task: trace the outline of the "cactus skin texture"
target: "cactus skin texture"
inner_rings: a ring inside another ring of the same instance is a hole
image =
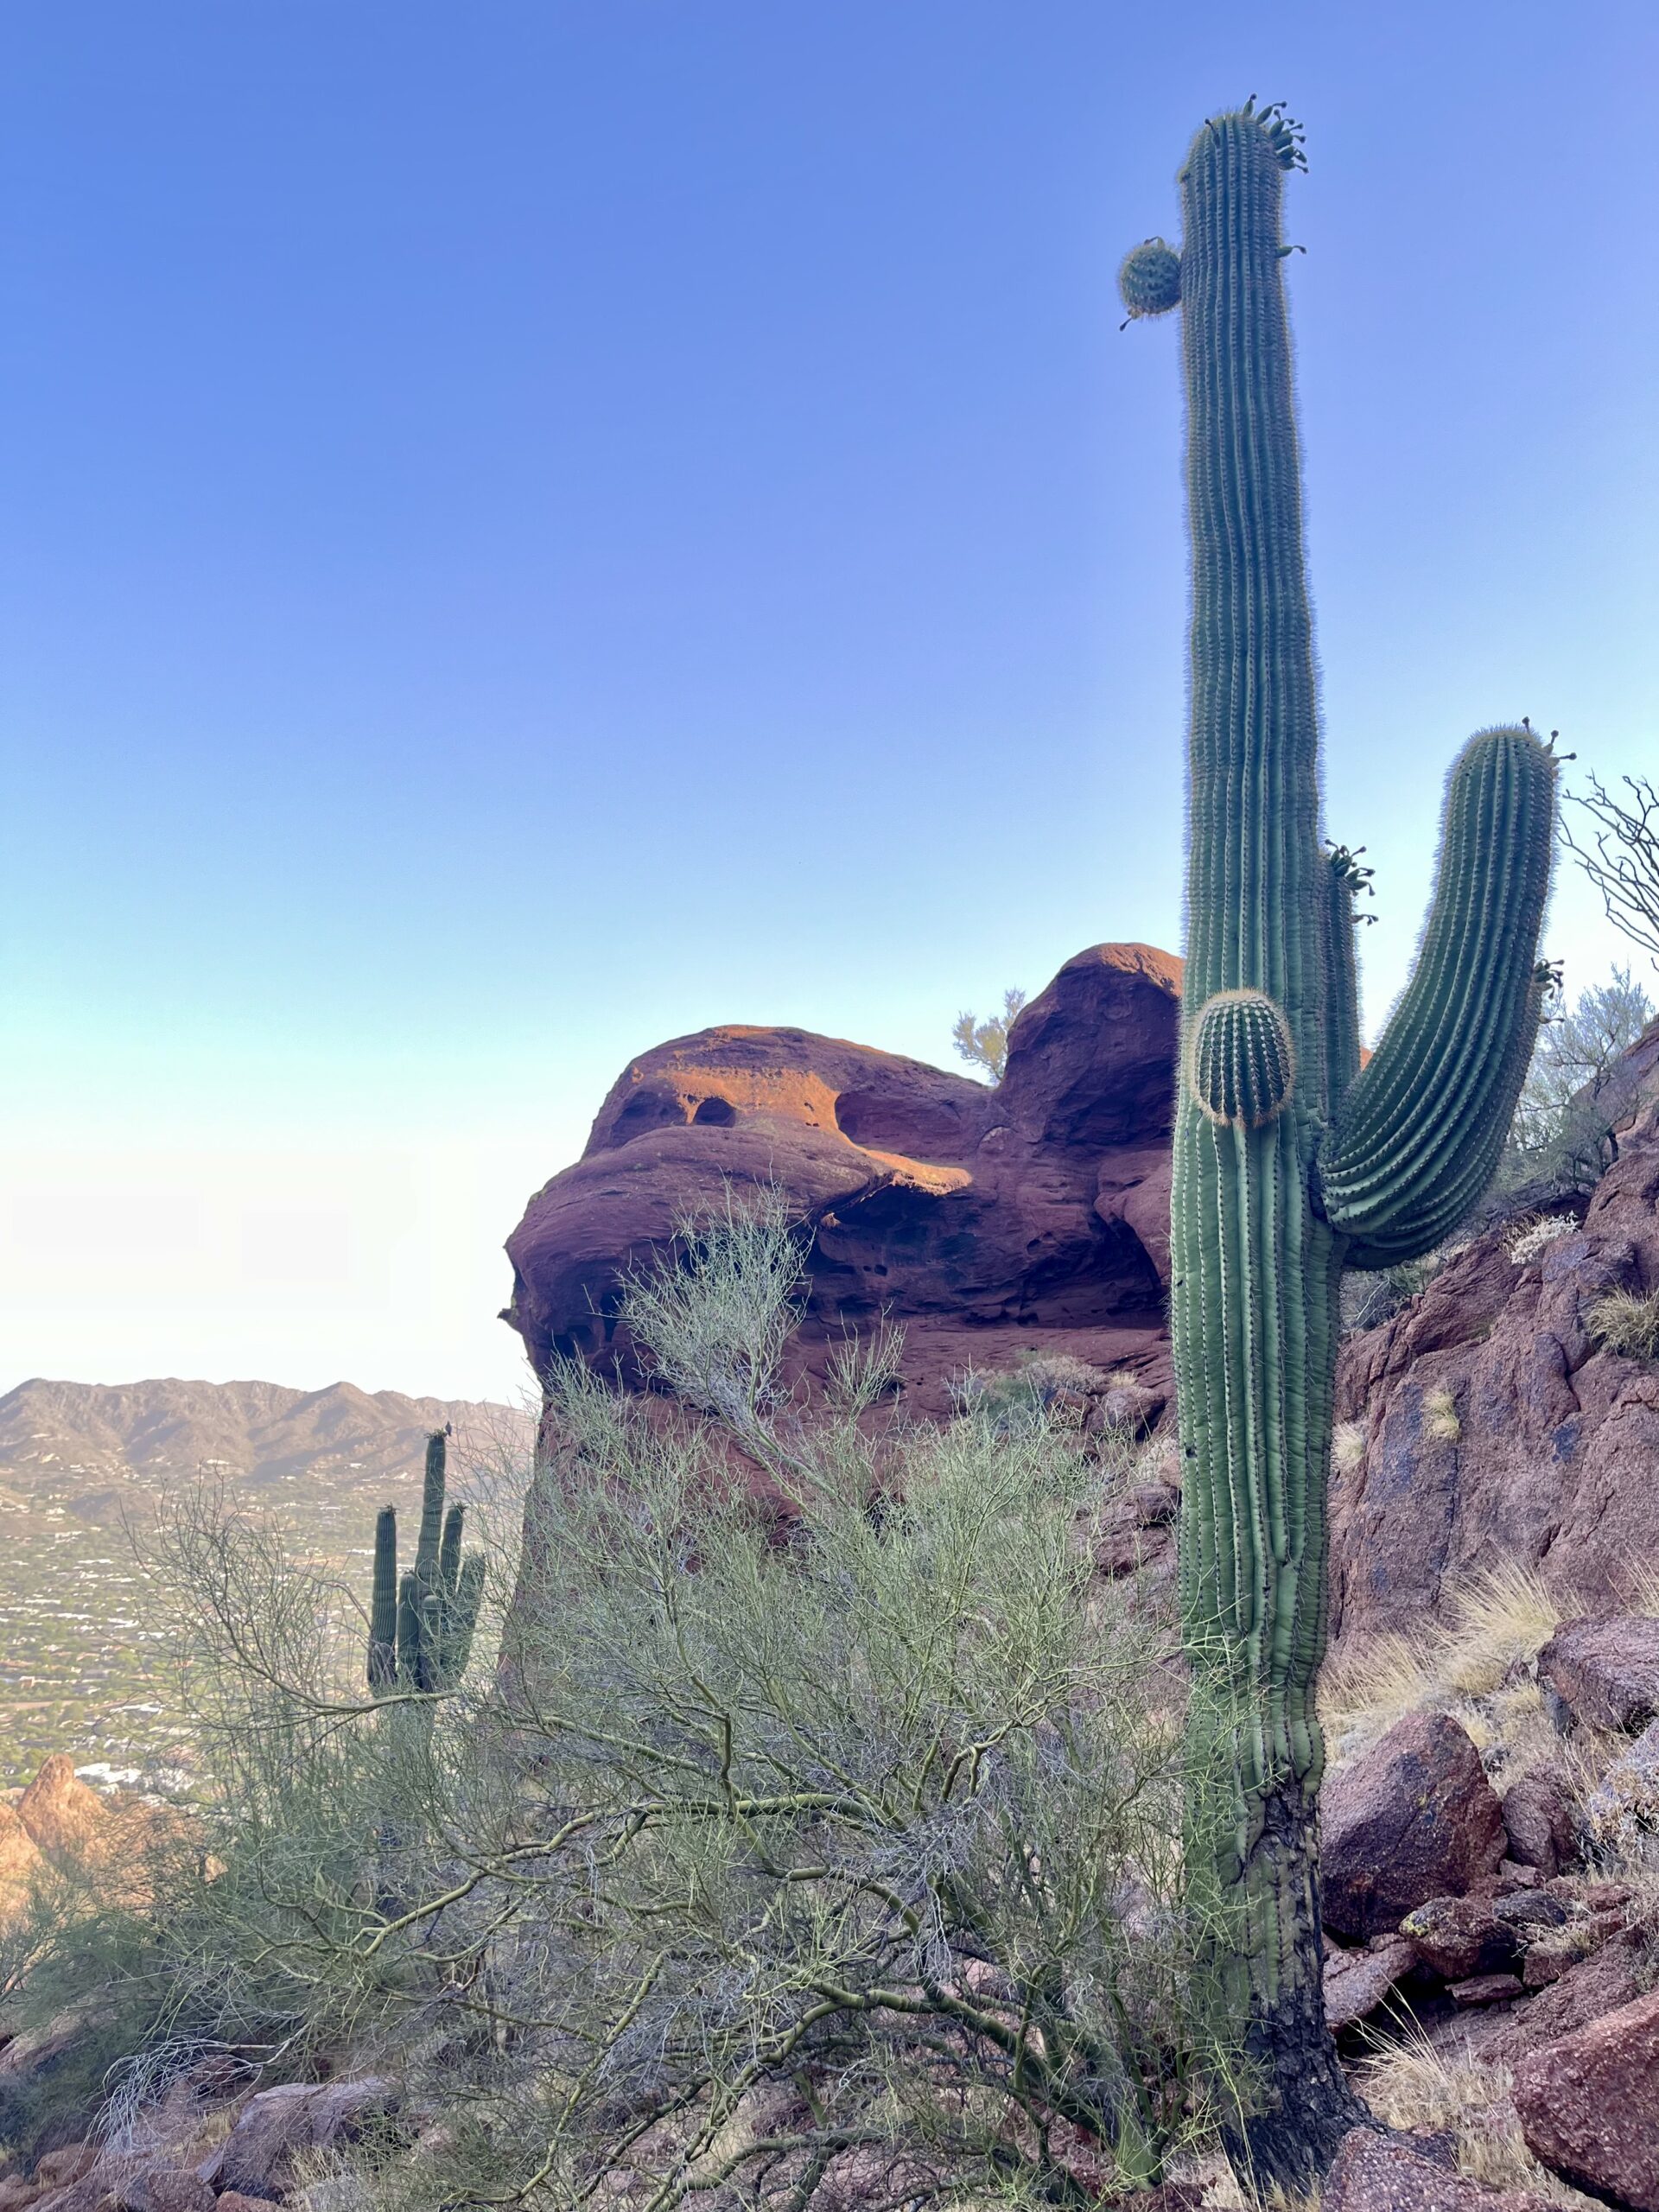
[[[1252,104],[1205,124],[1181,172],[1185,232],[1175,278],[1144,248],[1126,264],[1124,298],[1133,317],[1179,305],[1188,422],[1186,469],[1193,581],[1183,1070],[1174,1144],[1172,1309],[1183,1467],[1182,1600],[1193,1685],[1189,1865],[1218,1998],[1245,2048],[1243,2084],[1227,2148],[1241,2177],[1301,2192],[1327,2166],[1344,2133],[1369,2118],[1346,2086],[1325,2024],[1315,1819],[1323,1751],[1313,1689],[1326,1638],[1326,1503],[1340,1277],[1344,1265],[1380,1267],[1431,1248],[1479,1195],[1496,1163],[1536,1031],[1543,988],[1535,951],[1548,888],[1554,805],[1554,759],[1526,727],[1484,731],[1469,742],[1450,775],[1434,899],[1414,977],[1370,1063],[1359,1071],[1353,902],[1369,872],[1319,838],[1317,702],[1280,224],[1283,176],[1301,161],[1294,125]]]
[[[367,1685],[377,1697],[397,1692],[435,1693],[454,1688],[469,1659],[483,1593],[486,1564],[482,1552],[463,1553],[464,1508],[458,1504],[446,1510],[447,1432],[436,1432],[428,1438],[421,1522],[414,1567],[398,1578],[396,1508],[383,1508],[377,1522],[367,1659]]]

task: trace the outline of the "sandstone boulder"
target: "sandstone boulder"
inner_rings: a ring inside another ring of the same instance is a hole
[[[1659,2212],[1659,1993],[1651,1993],[1526,2058],[1516,2073],[1515,2102],[1525,2139],[1535,2156],[1574,2186],[1632,2212]]]
[[[1538,1659],[1539,1679],[1560,1697],[1578,1720],[1603,1730],[1637,1731],[1659,1713],[1659,1617],[1605,1615],[1566,1621],[1544,1647]]]
[[[1456,1722],[1440,1714],[1414,1714],[1397,1724],[1368,1752],[1327,1779],[1323,1794],[1321,1856],[1325,1925],[1338,1936],[1365,1937],[1395,1929],[1405,1915],[1433,1897],[1462,1895],[1497,1869],[1505,1844],[1500,1809],[1471,1739]]]
[[[253,2198],[281,2199],[293,2185],[295,2157],[302,2151],[356,2140],[369,2120],[396,2111],[397,2100],[391,2083],[377,2076],[321,2084],[291,2083],[258,2092],[247,2101],[228,2137],[195,2171],[219,2196],[232,2190]]]
[[[808,1378],[820,1374],[845,1328],[888,1317],[905,1329],[905,1381],[911,1404],[927,1414],[948,1411],[952,1376],[1014,1365],[1018,1354],[1060,1351],[1125,1379],[1124,1419],[1142,1427],[1171,1395],[1162,1305],[1167,1269],[1168,1152],[1180,968],[1172,957],[1144,945],[1103,945],[1073,958],[1013,1024],[1005,1078],[995,1088],[910,1059],[796,1029],[721,1027],[654,1048],[630,1065],[601,1106],[582,1158],[537,1192],[509,1242],[515,1288],[507,1314],[539,1373],[555,1349],[630,1370],[630,1349],[614,1321],[620,1283],[627,1268],[668,1247],[686,1213],[721,1204],[727,1185],[779,1185],[815,1232],[798,1354]]]
[[[1545,2212],[1550,2201],[1540,2192],[1493,2190],[1463,2177],[1408,2146],[1402,2139],[1358,2127],[1344,2139],[1322,2187],[1321,2212]]]

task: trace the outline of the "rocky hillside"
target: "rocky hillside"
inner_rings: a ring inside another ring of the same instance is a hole
[[[555,1345],[632,1372],[611,1315],[623,1270],[668,1241],[683,1214],[718,1201],[725,1181],[781,1184],[815,1230],[802,1359],[810,1376],[843,1330],[886,1314],[904,1328],[906,1401],[932,1416],[948,1410],[952,1378],[1008,1370],[1036,1355],[1065,1357],[1095,1412],[1128,1386],[1137,1421],[1168,1421],[1171,1383],[1166,1323],[1170,1103],[1174,1084],[1180,963],[1154,948],[1099,945],[1072,958],[1012,1026],[1006,1079],[995,1088],[867,1048],[790,1029],[715,1028],[645,1052],[624,1072],[601,1108],[583,1158],[539,1192],[509,1242],[517,1287],[507,1315],[538,1364]],[[1632,1602],[1659,1568],[1652,1470],[1659,1462],[1659,1364],[1601,1340],[1593,1315],[1610,1291],[1643,1296],[1659,1289],[1659,1029],[1631,1052],[1635,1119],[1594,1196],[1528,1223],[1502,1222],[1455,1249],[1422,1293],[1344,1348],[1332,1521],[1333,1626],[1348,1646],[1445,1611],[1470,1576],[1517,1560],[1569,1608]],[[1134,1540],[1136,1558],[1173,1552],[1173,1491]]]
[[[79,1765],[123,1772],[166,1759],[188,1725],[168,1709],[156,1679],[130,1538],[162,1496],[201,1479],[221,1482],[240,1504],[279,1514],[308,1547],[338,1563],[368,1554],[376,1509],[416,1491],[428,1433],[453,1421],[456,1467],[527,1452],[531,1424],[512,1408],[363,1391],[345,1382],[310,1393],[257,1381],[219,1385],[167,1378],[111,1387],[35,1379],[0,1397],[0,1783],[22,1782],[48,1754],[67,1750]]]
[[[1426,1288],[1384,1325],[1349,1340],[1338,1375],[1338,1415],[1344,1420],[1332,1504],[1333,1618],[1340,1634],[1409,1628],[1441,1604],[1443,1592],[1508,1560],[1535,1570],[1557,1598],[1591,1608],[1636,1601],[1659,1564],[1654,1478],[1659,1465],[1659,1362],[1633,1354],[1604,1323],[1610,1294],[1642,1300],[1659,1291],[1659,1102],[1643,1107],[1584,1211],[1567,1206],[1531,1224],[1500,1225],[1455,1251]]]

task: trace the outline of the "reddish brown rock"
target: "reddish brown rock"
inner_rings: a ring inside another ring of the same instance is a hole
[[[1568,1923],[1555,1929],[1541,1933],[1527,1944],[1522,1971],[1522,1981],[1529,1989],[1540,1990],[1560,1980],[1569,1971],[1600,1947],[1602,1934],[1587,1921]]]
[[[1595,1300],[1611,1288],[1644,1291],[1659,1281],[1659,1103],[1650,1100],[1620,1141],[1620,1157],[1592,1193],[1580,1231],[1558,1239],[1523,1267],[1510,1261],[1504,1231],[1479,1236],[1396,1316],[1344,1344],[1337,1378],[1338,1418],[1365,1421],[1363,1454],[1332,1480],[1332,1628],[1344,1642],[1385,1630],[1416,1634],[1459,1582],[1512,1559],[1534,1568],[1569,1611],[1631,1601],[1641,1567],[1659,1567],[1659,1514],[1654,1513],[1651,1470],[1659,1457],[1659,1366],[1603,1350],[1590,1327]],[[1427,1416],[1427,1400],[1444,1389],[1460,1409],[1460,1433],[1453,1439]],[[1643,1045],[1650,1090],[1658,1029]]]
[[[1333,1946],[1327,1948],[1324,1967],[1323,1991],[1326,2024],[1335,2032],[1370,2017],[1417,1963],[1415,1949],[1408,1939],[1396,1935],[1375,1938],[1364,1950],[1344,1950]]]
[[[45,1863],[41,1851],[12,1806],[0,1802],[0,1911],[7,1910],[22,1899],[34,1878],[43,1870]]]
[[[1538,1678],[1561,1699],[1577,1720],[1604,1730],[1635,1732],[1659,1713],[1659,1617],[1605,1615],[1565,1621],[1539,1655]]]
[[[1448,1993],[1458,2005],[1465,2007],[1483,2006],[1508,2002],[1525,1995],[1522,1981],[1512,1973],[1496,1972],[1474,1976],[1450,1984]]]
[[[1511,2067],[1533,2051],[1567,2037],[1622,2008],[1640,1993],[1641,1958],[1630,1937],[1621,1935],[1610,1938],[1589,1955],[1573,1963],[1556,1980],[1507,2012],[1478,2016],[1480,2031],[1476,2044],[1480,2056]]]
[[[1402,2139],[1360,2127],[1345,2137],[1322,2187],[1320,2212],[1545,2212],[1550,2202],[1539,2192],[1494,2190],[1467,2179],[1408,2146]]]
[[[47,2152],[36,2161],[35,2181],[48,2187],[57,2188],[79,2181],[90,2173],[98,2162],[99,2152],[94,2145],[81,2143]]]
[[[226,2191],[269,2199],[284,2197],[294,2182],[294,2159],[300,2152],[354,2141],[369,2119],[396,2110],[397,2096],[390,2083],[376,2076],[322,2084],[291,2083],[257,2092],[245,2104],[229,2136],[195,2171],[223,2201]]]
[[[1180,963],[1146,945],[1107,945],[1071,960],[1013,1024],[1005,1079],[994,1088],[891,1054],[793,1029],[719,1027],[652,1049],[630,1065],[601,1106],[583,1156],[535,1197],[507,1247],[516,1271],[511,1319],[538,1371],[556,1347],[600,1361],[629,1353],[612,1320],[621,1272],[669,1243],[685,1213],[720,1204],[727,1185],[779,1185],[815,1233],[800,1351],[809,1374],[820,1369],[844,1328],[887,1315],[906,1330],[905,1382],[918,1410],[944,1414],[952,1375],[1014,1365],[1019,1352],[1063,1351],[1148,1389],[1128,1410],[1140,1427],[1171,1394],[1162,1309],[1167,1244],[1168,1151]]]
[[[1525,2139],[1535,2156],[1574,2186],[1634,2212],[1659,2212],[1659,1993],[1650,1993],[1568,2037],[1531,2054],[1516,2070],[1514,2099]]]
[[[40,2212],[117,2212],[111,2176],[105,2171],[93,2150],[91,2164],[84,2166],[76,2177],[61,2185],[52,2186],[34,2200]],[[76,2146],[76,2150],[85,2150],[88,2146]],[[48,2153],[48,2158],[58,2154]]]
[[[1554,1764],[1531,1770],[1520,1776],[1503,1795],[1502,1814],[1511,1859],[1550,1878],[1577,1863],[1580,1853],[1573,1792],[1564,1772]]]
[[[1408,1912],[1433,1897],[1462,1895],[1497,1867],[1504,1841],[1500,1810],[1471,1739],[1457,1723],[1442,1714],[1415,1714],[1395,1725],[1370,1751],[1329,1777],[1323,1791],[1321,1858],[1325,1925],[1338,1936],[1368,1936],[1394,1929]]]
[[[172,2167],[156,2166],[146,2169],[118,2184],[115,2190],[118,2212],[213,2212],[215,2199],[213,2190],[197,2173]]]
[[[1401,1935],[1408,1939],[1421,1962],[1446,1981],[1456,1981],[1476,1976],[1506,1974],[1519,1958],[1520,1942],[1513,1928],[1499,1919],[1486,1899],[1465,1897],[1441,1897],[1430,1899],[1405,1916],[1401,1923]]]
[[[16,1802],[17,1820],[38,1848],[49,1856],[79,1853],[104,1839],[111,1815],[102,1797],[76,1777],[72,1759],[62,1753],[49,1756]]]

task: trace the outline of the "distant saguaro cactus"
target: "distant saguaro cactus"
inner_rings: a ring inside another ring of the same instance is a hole
[[[1253,102],[1204,124],[1182,169],[1184,242],[1147,241],[1126,257],[1120,286],[1131,320],[1180,308],[1187,411],[1186,469],[1192,573],[1185,972],[1173,1186],[1172,1308],[1183,1466],[1182,1595],[1194,1688],[1194,1883],[1215,1883],[1214,1964],[1251,2061],[1229,2153],[1255,2182],[1305,2190],[1363,2111],[1347,2088],[1324,2022],[1315,1815],[1324,1754],[1313,1688],[1326,1637],[1326,1504],[1341,1269],[1386,1267],[1433,1248],[1479,1195],[1495,1168],[1535,1039],[1546,980],[1535,960],[1549,874],[1557,764],[1526,723],[1478,733],[1455,761],[1447,788],[1434,897],[1414,976],[1370,1062],[1360,1071],[1352,897],[1365,872],[1320,840],[1316,692],[1280,224],[1283,175],[1302,161],[1294,125]]]
[[[462,1554],[464,1507],[457,1503],[446,1511],[447,1432],[435,1432],[427,1441],[422,1516],[414,1566],[398,1579],[396,1508],[383,1508],[377,1522],[366,1670],[369,1688],[377,1697],[399,1689],[433,1692],[454,1688],[467,1664],[481,1601],[486,1562],[481,1551]]]

